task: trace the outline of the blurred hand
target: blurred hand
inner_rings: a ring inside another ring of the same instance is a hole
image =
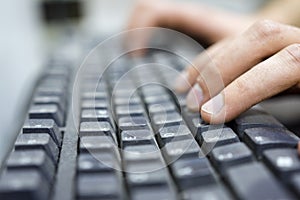
[[[199,4],[186,3],[163,0],[138,0],[130,16],[126,29],[129,30],[147,27],[163,27],[177,30],[201,39],[209,43],[213,43],[228,36],[231,36],[240,33],[258,19],[255,15],[245,15],[230,13],[210,7]],[[152,33],[140,32],[140,36],[138,32],[129,33],[129,37],[127,41],[131,46],[133,41],[136,46],[144,47]]]
[[[178,78],[176,86],[177,91],[182,92],[186,92],[190,89],[187,99],[187,105],[191,110],[200,111],[203,119],[211,123],[223,123],[224,121],[229,121],[237,116],[241,113],[255,104],[267,98],[277,94],[292,87],[300,88],[300,29],[295,27],[267,20],[257,22],[243,33],[215,44],[197,57],[193,64],[186,69]],[[218,80],[222,80],[222,84],[217,84]]]

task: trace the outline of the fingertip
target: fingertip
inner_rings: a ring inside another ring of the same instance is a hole
[[[180,73],[177,77],[175,81],[175,85],[174,87],[175,91],[179,93],[183,93],[187,92],[190,88],[191,86],[189,82],[189,74],[187,70],[184,70],[184,71]]]
[[[211,124],[219,124],[223,123],[227,120],[226,117],[227,117],[226,114],[224,98],[222,93],[220,93],[214,97],[201,106],[201,116],[203,120]]]

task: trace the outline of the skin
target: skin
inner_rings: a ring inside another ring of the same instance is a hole
[[[300,5],[300,0],[275,0],[256,13],[246,15],[229,13],[224,11],[198,4],[178,3],[160,0],[144,1],[138,1],[129,19],[127,30],[146,27],[165,27],[178,30],[206,40],[210,43],[215,43],[207,49],[205,53],[200,54],[194,61],[178,78],[174,88],[179,92],[188,92],[187,105],[191,110],[200,112],[204,120],[212,124],[230,121],[241,113],[257,103],[290,88],[299,88],[300,74],[300,30],[294,26],[299,25],[300,14],[297,10]],[[137,41],[141,45],[146,44],[149,35]],[[224,84],[215,84],[219,78]]]

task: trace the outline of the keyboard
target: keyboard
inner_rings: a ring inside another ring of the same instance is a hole
[[[186,66],[187,62],[170,53],[162,51],[151,51],[146,55],[139,59],[124,55],[113,61],[103,70],[97,65],[89,63],[90,67],[74,67],[62,59],[49,62],[45,71],[36,85],[26,119],[6,160],[2,165],[0,180],[0,200],[7,200],[74,200],[114,200],[118,199],[151,200],[155,199],[166,200],[222,200],[231,199],[254,200],[287,200],[300,198],[300,161],[296,149],[299,138],[259,106],[255,106],[228,123],[219,125],[209,125],[202,120],[200,114],[191,112],[186,107],[185,94],[178,94],[172,90],[176,74]]]

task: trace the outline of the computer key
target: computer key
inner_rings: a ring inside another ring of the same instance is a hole
[[[170,96],[167,94],[161,94],[163,95],[150,96],[146,96],[144,99],[145,103],[149,105],[154,104],[159,104],[165,102],[170,102]]]
[[[118,118],[132,116],[143,116],[144,114],[144,108],[140,105],[119,105],[121,106],[116,106],[116,114]]]
[[[129,186],[129,188],[140,187],[144,187],[163,186],[167,185],[169,181],[168,176],[168,172],[165,167],[160,169],[151,171],[135,172],[128,172],[126,175],[126,180]]]
[[[107,100],[108,96],[109,95],[105,92],[95,91],[93,92],[83,92],[81,96],[82,99],[87,100]]]
[[[193,200],[212,200],[210,199],[217,200],[229,200],[234,199],[221,185],[217,184],[211,184],[206,186],[200,185],[197,187],[188,188],[184,191],[183,192],[184,199]]]
[[[271,169],[274,173],[274,174],[279,176],[283,181],[287,181],[289,177],[296,173],[300,173],[300,159],[296,150],[294,149],[287,149],[281,148],[283,149],[273,149],[267,150],[263,152],[263,159],[266,163]]]
[[[246,163],[251,162],[255,159],[251,151],[244,143],[238,142],[222,146],[217,147],[213,149],[210,155],[212,162],[219,171],[221,174],[225,174],[225,171],[229,168],[233,166],[240,165]]]
[[[270,171],[267,170],[265,166],[260,163],[252,162],[254,163],[249,163],[242,165],[235,166],[231,168],[227,171],[226,177],[228,182],[235,194],[238,199],[248,200],[267,199],[277,200],[288,199],[293,199],[290,193],[281,185],[279,183],[276,178],[272,175]]]
[[[97,152],[109,152],[117,156],[118,154],[118,146],[115,142],[111,137],[103,136],[84,136],[80,138],[79,148],[80,152],[92,153]]]
[[[34,104],[38,105],[42,105],[53,104],[57,105],[59,109],[63,112],[65,112],[67,108],[66,107],[66,101],[59,96],[35,96],[33,100]]]
[[[18,199],[31,200],[44,200],[48,199],[49,192],[50,190],[50,186],[42,174],[41,174],[36,170],[23,169],[25,170],[8,170],[4,172],[0,178],[0,199],[7,200],[14,200]]]
[[[45,176],[46,180],[50,183],[52,182],[54,176],[55,168],[54,164],[53,163],[48,156],[43,150],[39,149],[36,150],[15,151],[10,154],[10,155],[7,161],[7,168],[8,170],[17,169],[35,169]]]
[[[169,126],[161,128],[159,131],[159,140],[163,145],[169,142],[176,141],[184,140],[189,139],[193,139],[193,136],[190,131],[185,124],[181,124],[179,125]]]
[[[120,170],[120,161],[111,153],[100,152],[98,153],[83,153],[79,154],[78,159],[78,168],[77,168],[79,173],[83,173],[106,172],[112,172],[115,170]]]
[[[122,148],[129,145],[137,145],[150,144],[155,143],[154,140],[155,140],[154,135],[150,130],[127,130],[121,132],[121,142]]]
[[[125,130],[134,130],[149,129],[148,122],[146,118],[144,117],[135,116],[131,116],[129,117],[121,117],[119,120],[118,125],[120,129],[124,131]]]
[[[171,112],[169,113],[162,113],[154,114],[153,116],[149,116],[153,119],[153,124],[157,132],[158,131],[163,127],[171,126],[176,125],[180,125],[183,121],[183,120],[181,116],[178,112]]]
[[[244,133],[244,141],[255,153],[258,158],[261,158],[263,151],[267,149],[278,148],[294,148],[296,147],[298,142],[294,137],[290,136],[290,132],[288,130],[284,129],[276,128],[265,127],[261,128],[250,128],[245,130]]]
[[[114,100],[115,105],[142,105],[141,102],[142,104],[140,97],[136,96],[131,96],[133,97],[116,97]]]
[[[173,141],[169,143],[166,144],[162,149],[166,158],[168,161],[168,163],[174,162],[176,160],[180,158],[198,158],[199,156],[203,156],[203,154],[198,145],[194,139],[190,139],[186,140],[178,141]]]
[[[62,87],[46,85],[41,84],[37,89],[35,92],[35,94],[43,96],[44,95],[49,96],[47,95],[52,96],[61,96],[64,100],[65,98],[66,92],[64,87]]]
[[[59,153],[59,149],[50,136],[46,133],[40,133],[38,134],[23,134],[19,135],[15,143],[15,147],[14,147],[16,151],[33,150],[41,149],[44,150],[51,159],[55,165],[57,162]]]
[[[106,100],[82,100],[81,107],[83,109],[108,109],[110,107],[108,101]]]
[[[188,188],[196,187],[200,185],[207,185],[216,183],[215,177],[214,177],[212,168],[209,163],[206,157],[202,158],[184,159],[180,159],[172,163],[171,167],[175,178],[181,190],[190,189]]]
[[[42,133],[48,133],[56,144],[59,146],[61,146],[62,139],[62,135],[55,122],[51,119],[28,119],[25,123],[23,127],[23,132],[24,134],[33,133],[39,134]]]
[[[170,187],[172,186],[151,186],[153,187],[148,187],[134,188],[130,190],[131,194],[131,198],[134,200],[150,200],[159,199],[168,200],[172,200],[176,199],[176,195],[175,190]]]
[[[161,159],[161,155],[160,150],[157,145],[158,144],[147,144],[143,145],[139,145],[129,146],[125,146],[125,147],[122,153],[123,153],[123,158],[125,161],[128,160],[136,161],[145,160],[154,160]]]
[[[64,126],[65,122],[64,116],[61,111],[56,104],[45,104],[43,105],[32,105],[29,111],[29,118],[32,119],[53,119],[59,127],[60,126]]]
[[[116,173],[91,173],[85,174],[87,173],[82,173],[78,175],[77,182],[77,196],[79,200],[84,199],[115,200],[119,199],[121,200],[124,196],[122,192],[122,181],[118,176]]]
[[[153,104],[149,105],[148,110],[149,110],[149,114],[152,115],[156,114],[157,113],[161,113],[172,112],[176,111],[176,107],[174,103],[170,102],[161,102],[163,103]]]
[[[115,136],[115,132],[109,122],[102,121],[100,122],[84,122],[80,123],[80,128],[79,133],[80,137],[85,136],[108,136],[113,138],[113,140]]]
[[[81,122],[91,122],[104,121],[108,122],[112,125],[113,124],[112,117],[110,113],[107,109],[83,109],[81,113]]]
[[[250,109],[239,116],[234,120],[234,125],[235,129],[241,138],[242,136],[243,138],[244,131],[245,129],[259,127],[271,127],[282,128],[285,126],[282,124],[276,119],[271,115],[259,109],[253,108],[252,108]]]
[[[201,138],[200,142],[203,152],[207,153],[211,152],[212,149],[218,146],[220,146],[232,143],[239,142],[238,136],[233,132],[231,128],[225,128],[221,129],[218,129],[206,131],[201,134],[202,137]]]

